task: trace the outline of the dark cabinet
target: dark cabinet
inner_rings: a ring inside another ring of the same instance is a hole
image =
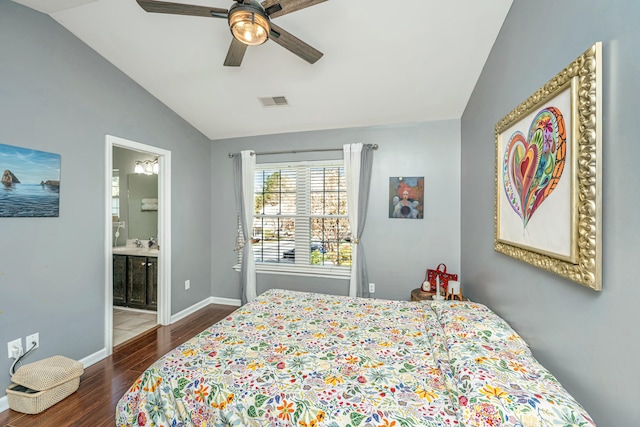
[[[146,308],[147,302],[147,258],[138,256],[128,256],[127,263],[127,306],[134,308]]]
[[[127,257],[122,255],[113,255],[113,305],[124,306],[126,303],[126,288],[127,278],[126,274],[127,262]]]
[[[157,276],[158,278],[157,258],[151,257],[147,259],[147,306],[149,309],[156,310],[157,308],[157,296],[158,292],[157,288],[158,282]]]
[[[114,259],[114,293],[113,304],[117,305],[140,309],[153,310],[157,310],[157,258],[153,257],[136,256],[128,255],[113,255]]]

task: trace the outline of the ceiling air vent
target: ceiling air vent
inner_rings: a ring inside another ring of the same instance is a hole
[[[272,97],[262,97],[258,98],[261,103],[263,107],[272,107],[287,106],[289,105],[287,99],[283,96],[276,96]]]

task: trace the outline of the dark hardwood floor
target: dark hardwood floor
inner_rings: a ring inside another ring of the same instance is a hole
[[[237,307],[221,305],[210,305],[170,326],[161,326],[115,348],[113,354],[105,359],[87,368],[81,378],[79,389],[70,396],[42,413],[35,415],[28,415],[9,410],[0,413],[0,427],[64,427],[68,426],[99,427],[115,427],[115,408],[118,401],[142,372],[156,360],[174,348],[233,312]]]

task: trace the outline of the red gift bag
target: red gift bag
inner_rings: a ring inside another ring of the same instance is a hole
[[[447,293],[448,282],[451,280],[458,281],[458,274],[447,273],[447,268],[444,263],[440,263],[436,269],[428,269],[425,276],[425,280],[422,286],[422,290],[426,292],[436,292],[437,287],[436,278],[439,277],[440,281],[441,292],[445,294]],[[426,289],[427,283],[429,284],[429,289]]]

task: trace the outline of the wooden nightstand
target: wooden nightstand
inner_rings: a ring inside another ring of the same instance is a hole
[[[417,288],[412,290],[411,295],[411,301],[416,301],[431,300],[433,295],[435,295],[435,292],[425,292],[420,289],[422,288]]]
[[[411,301],[417,301],[432,300],[432,296],[437,292],[425,292],[420,289],[422,288],[417,288],[412,290],[411,295]],[[457,294],[456,296],[458,298],[452,297],[447,299],[454,300],[460,300]],[[468,301],[468,299],[464,297],[463,296],[462,301]]]

